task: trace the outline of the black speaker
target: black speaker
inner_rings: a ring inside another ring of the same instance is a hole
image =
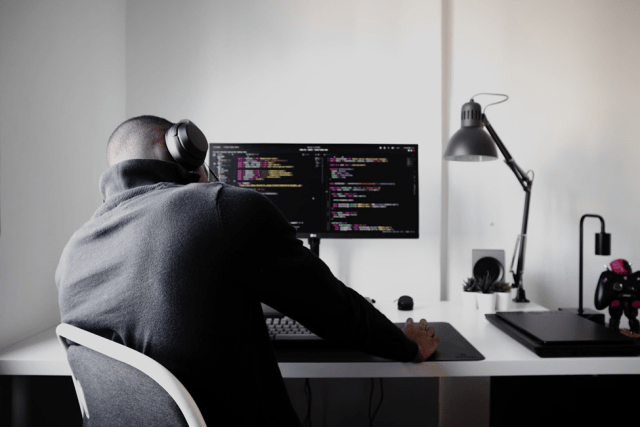
[[[486,276],[488,273],[493,282],[505,281],[505,255],[504,250],[472,249],[472,277],[477,279]]]

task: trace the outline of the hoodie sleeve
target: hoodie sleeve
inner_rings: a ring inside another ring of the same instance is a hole
[[[296,236],[296,232],[283,215],[267,197],[255,191],[225,185],[219,197],[219,210],[223,225],[225,243],[230,253],[243,259],[247,269],[254,271],[255,276],[248,286],[247,293],[302,324],[318,336],[373,355],[399,361],[419,361],[418,345],[362,296],[339,281],[322,260],[310,252]]]

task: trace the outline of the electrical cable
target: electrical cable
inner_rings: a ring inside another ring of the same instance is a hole
[[[373,414],[371,412],[372,399],[373,395],[374,384],[374,380],[375,379],[371,378],[371,390],[369,402],[369,426],[373,427],[373,423],[376,416],[380,408],[384,398],[384,389],[383,385],[382,378],[379,378],[380,382],[380,386],[381,394],[379,402]],[[305,395],[307,398],[307,412],[306,417],[302,425],[304,427],[312,427],[311,414],[311,407],[312,395],[311,391],[309,378],[306,378],[304,387]]]
[[[384,395],[383,393],[383,389],[382,378],[379,378],[380,382],[381,394],[380,400],[376,409],[374,413],[372,415],[371,412],[371,407],[374,385],[374,380],[375,379],[371,378],[371,390],[369,402],[369,427],[373,427],[373,422],[379,410],[383,400]]]
[[[303,424],[303,427],[312,427],[311,414],[311,397],[312,399],[309,378],[307,378],[306,377],[304,390],[307,397],[307,405],[308,405],[306,418]]]
[[[498,104],[504,102],[505,102],[509,99],[508,95],[504,94],[488,93],[480,93],[475,95],[471,98],[471,102],[476,96],[485,95],[498,96],[502,96],[506,98],[502,100],[488,105],[483,108],[482,114],[484,114],[484,112],[489,106]]]
[[[219,182],[220,181],[218,177],[213,171],[207,164],[205,161],[203,164],[208,171],[215,177],[217,182]]]

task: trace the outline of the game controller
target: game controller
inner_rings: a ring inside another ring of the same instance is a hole
[[[596,290],[594,303],[597,310],[601,310],[609,306],[609,312],[611,316],[609,328],[614,331],[619,332],[619,326],[623,311],[629,321],[630,331],[634,333],[640,333],[640,323],[637,318],[640,305],[640,271],[633,273],[630,265],[625,259],[619,259],[610,263],[611,269],[603,272],[600,276]]]

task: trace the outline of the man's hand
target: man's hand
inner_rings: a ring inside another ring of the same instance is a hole
[[[628,329],[620,329],[620,332],[625,335],[633,338],[637,338],[640,337],[640,334],[634,333],[632,332]]]
[[[426,319],[421,319],[419,325],[415,326],[412,318],[408,318],[403,332],[411,339],[417,343],[419,348],[419,353],[422,360],[426,360],[436,351],[439,340],[439,337],[435,335],[435,331],[433,327],[426,329],[427,323]]]

